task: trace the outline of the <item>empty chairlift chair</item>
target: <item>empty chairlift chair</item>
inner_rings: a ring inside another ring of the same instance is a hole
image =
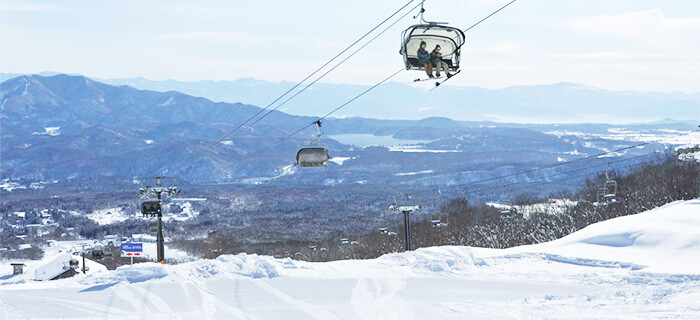
[[[597,200],[599,204],[617,203],[618,186],[616,181],[610,178],[606,169],[605,174],[606,180],[603,185],[598,189],[597,196]]]
[[[296,155],[296,159],[295,163],[297,167],[304,168],[327,167],[330,158],[328,149],[326,145],[320,142],[321,132],[320,130],[322,121],[318,120],[313,124],[316,124],[318,133],[317,134],[317,141],[308,141],[300,145]]]

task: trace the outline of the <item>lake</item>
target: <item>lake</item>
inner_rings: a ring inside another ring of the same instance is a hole
[[[397,139],[390,135],[384,136],[376,136],[372,134],[339,134],[335,135],[326,136],[341,143],[363,147],[375,145],[382,146],[404,145],[417,144],[421,144],[431,142],[432,140],[403,139]]]

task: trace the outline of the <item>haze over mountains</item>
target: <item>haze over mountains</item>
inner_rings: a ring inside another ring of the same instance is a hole
[[[627,91],[611,91],[574,83],[564,83],[530,86],[518,86],[492,90],[478,87],[465,87],[445,86],[433,92],[426,92],[431,83],[414,84],[391,82],[376,89],[370,94],[358,99],[356,103],[336,114],[342,117],[359,117],[383,119],[405,119],[416,120],[431,117],[445,117],[457,120],[529,123],[581,123],[585,122],[616,123],[648,122],[669,118],[680,120],[697,120],[700,116],[700,93],[687,94],[682,92],[662,93]],[[276,83],[248,78],[231,81],[208,81],[188,82],[172,80],[155,81],[142,78],[126,78],[122,79],[95,79],[108,84],[127,85],[135,88],[162,92],[176,91],[218,102],[243,103],[258,106],[266,106],[278,96],[293,87],[295,83],[287,82]],[[370,86],[318,83],[282,107],[281,111],[296,115],[319,116],[343,103]],[[0,79],[6,80],[18,74],[1,74]],[[43,75],[53,75],[48,72]]]
[[[461,87],[445,86],[433,92],[427,92],[426,88],[433,85],[424,83],[417,87],[402,83],[392,82],[378,88],[371,94],[360,98],[359,104],[343,110],[339,115],[386,119],[410,119],[415,120],[431,117],[446,117],[457,120],[544,123],[570,123],[593,122],[620,123],[645,122],[669,118],[684,120],[698,119],[700,115],[700,93],[688,94],[677,92],[671,94],[636,92],[616,92],[574,83],[562,83],[533,86],[520,86],[491,90],[478,87]],[[105,83],[132,86],[136,88],[160,91],[174,90],[196,96],[205,97],[214,101],[241,102],[264,107],[277,96],[295,85],[289,82],[275,83],[249,78],[232,81],[215,82],[211,81],[189,82],[167,81],[153,81],[137,78],[104,80]],[[293,114],[316,116],[321,115],[370,87],[366,86],[318,83],[280,109]]]

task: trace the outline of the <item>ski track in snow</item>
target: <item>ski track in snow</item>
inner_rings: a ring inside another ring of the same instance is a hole
[[[376,259],[315,263],[244,254],[170,265],[146,263],[54,281],[31,281],[30,275],[0,277],[0,319],[47,319],[64,318],[97,319],[398,319],[614,319],[700,319],[700,266],[700,258],[697,254],[700,243],[700,199],[668,204],[641,214],[613,219],[592,225],[566,237],[552,242],[506,249],[492,249],[451,246],[425,248],[410,252],[388,254]]]

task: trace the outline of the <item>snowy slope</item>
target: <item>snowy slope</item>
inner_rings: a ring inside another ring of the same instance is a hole
[[[677,202],[636,215],[620,217],[592,225],[566,237],[547,243],[500,250],[494,250],[479,248],[475,249],[481,256],[499,256],[505,254],[515,254],[536,252],[587,259],[596,259],[637,264],[644,267],[645,271],[700,274],[700,200]]]
[[[0,276],[0,310],[10,319],[32,318],[151,319],[453,319],[698,319],[700,313],[700,199],[674,203],[641,214],[605,221],[553,242],[501,250],[452,246],[420,249],[413,252],[389,254],[376,259],[312,263],[243,254],[174,265],[145,263],[58,281],[17,283],[8,276]]]

